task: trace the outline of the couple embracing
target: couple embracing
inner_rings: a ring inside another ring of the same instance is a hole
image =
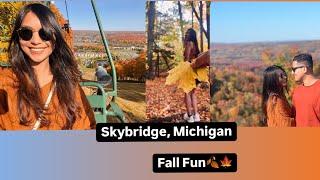
[[[287,80],[288,76],[282,67],[274,65],[267,68],[264,72],[262,99],[262,104],[263,112],[267,121],[267,125],[271,127],[288,127],[292,126],[303,127],[320,126],[320,80],[315,77],[313,70],[313,62],[311,54],[299,54],[293,58],[291,66],[295,82],[299,84],[294,90],[292,96],[292,105],[290,105],[285,95],[287,88]]]

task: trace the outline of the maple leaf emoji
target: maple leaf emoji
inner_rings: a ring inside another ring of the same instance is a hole
[[[222,161],[219,162],[221,162],[221,166],[227,168],[227,167],[231,167],[231,164],[232,160],[229,160],[227,156],[226,155]]]

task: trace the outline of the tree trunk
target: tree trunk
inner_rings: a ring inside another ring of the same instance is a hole
[[[156,66],[157,70],[156,68],[157,73],[157,77],[161,76],[160,75],[160,54],[161,53],[157,52],[157,65]]]
[[[184,34],[183,23],[182,10],[180,1],[178,1],[178,6],[179,16],[180,20],[179,18],[181,33],[181,37],[183,43],[184,41]]]
[[[191,4],[192,10],[198,21],[200,22],[200,18],[194,6],[193,2],[191,2]],[[203,24],[201,24],[199,23],[200,26],[202,26],[203,32],[208,40],[209,37],[208,32],[204,29]]]
[[[206,15],[207,27],[207,31],[209,34],[208,39],[207,37],[208,47],[209,51],[210,49],[210,9],[211,1],[207,1],[206,4]]]
[[[199,10],[200,18],[199,16],[200,31],[200,49],[202,53],[204,49],[203,33],[204,29],[203,28],[203,5],[202,1],[200,1]]]
[[[192,28],[194,28],[194,17],[193,8],[191,13],[192,17]],[[193,6],[193,2],[189,3],[192,5],[190,6]]]
[[[147,13],[148,19],[148,27],[147,34],[148,38],[147,47],[147,59],[149,68],[148,71],[148,79],[154,79],[155,75],[155,64],[153,60],[153,53],[154,45],[153,47],[154,41],[154,31],[155,13],[155,1],[149,1],[148,4],[148,9]]]

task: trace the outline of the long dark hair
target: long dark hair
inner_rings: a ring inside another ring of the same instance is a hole
[[[267,113],[266,106],[268,100],[270,96],[277,96],[281,98],[285,98],[285,92],[286,88],[282,86],[282,85],[279,79],[280,79],[282,75],[286,76],[287,78],[287,75],[285,71],[282,67],[275,65],[271,66],[270,66],[264,70],[263,81],[262,102],[262,106],[265,117],[267,117]]]
[[[21,9],[16,19],[9,46],[9,56],[12,69],[18,80],[18,90],[17,94],[18,100],[17,104],[18,114],[20,118],[20,124],[29,126],[31,119],[28,118],[32,109],[37,117],[39,117],[43,111],[43,103],[40,96],[40,87],[28,56],[21,50],[19,43],[19,39],[17,31],[20,27],[25,16],[30,12],[34,13],[39,19],[44,30],[52,33],[52,37],[49,38],[52,43],[54,48],[52,53],[49,57],[50,68],[53,75],[53,80],[56,84],[56,88],[55,91],[57,94],[59,102],[59,108],[62,109],[67,121],[66,125],[62,129],[70,129],[74,123],[80,107],[75,103],[75,89],[77,88],[80,78],[80,72],[78,69],[73,53],[65,41],[62,32],[61,28],[56,19],[52,11],[47,7],[41,4],[28,4]],[[49,126],[50,121],[44,120],[40,126]]]
[[[196,32],[193,28],[189,28],[186,32],[186,35],[184,41],[186,42],[184,42],[185,44],[190,41],[194,43],[192,44],[194,44],[196,49],[195,56],[197,57],[200,53],[200,51],[198,45],[197,37]]]

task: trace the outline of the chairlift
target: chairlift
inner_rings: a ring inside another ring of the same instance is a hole
[[[83,81],[79,83],[83,87],[93,87],[97,89],[97,92],[99,92],[102,94],[95,94],[87,95],[87,98],[90,104],[93,109],[95,114],[95,118],[97,123],[106,123],[109,116],[117,117],[121,122],[126,122],[125,117],[123,112],[115,101],[117,96],[117,76],[116,71],[113,60],[104,31],[101,23],[100,18],[98,11],[96,7],[95,0],[91,0],[91,3],[95,16],[97,22],[104,47],[106,53],[108,58],[109,63],[111,67],[112,75],[111,73],[112,79],[112,90],[106,92],[104,89],[104,84],[101,84],[101,82],[93,81]],[[67,18],[66,23],[62,27],[68,34],[70,29],[69,16],[69,12],[68,7],[67,0],[65,0],[64,3],[66,10]],[[106,102],[108,98],[112,98],[107,106]]]
[[[103,28],[101,23],[100,18],[98,11],[96,7],[95,0],[91,0],[91,3],[95,16],[97,22],[104,47],[106,53],[108,58],[109,63],[111,67],[112,75],[111,73],[112,79],[112,91],[105,91],[103,84],[96,81],[83,81],[79,83],[83,87],[93,87],[98,89],[101,94],[95,94],[87,95],[87,98],[91,106],[94,110],[96,122],[99,123],[106,123],[109,116],[117,117],[121,122],[126,122],[125,117],[123,112],[115,101],[117,96],[117,77],[116,70],[110,50],[108,44]],[[66,12],[68,17],[68,11],[67,0],[65,0]],[[69,16],[68,18],[68,24],[65,24],[67,29],[69,27]],[[105,102],[111,97],[109,104]]]
[[[108,44],[102,25],[100,19],[97,8],[96,7],[95,0],[91,0],[91,3],[95,16],[99,29],[99,30],[108,60],[111,67],[112,75],[111,73],[112,79],[112,90],[110,91],[105,92],[103,87],[101,90],[101,86],[99,83],[90,81],[91,82],[80,82],[81,86],[92,86],[100,88],[101,91],[102,89],[102,97],[99,97],[99,95],[91,95],[87,96],[88,99],[91,106],[93,107],[99,104],[100,99],[103,99],[104,104],[102,104],[104,110],[106,107],[105,115],[101,116],[100,116],[99,112],[95,112],[97,122],[107,122],[107,117],[110,116],[116,117],[122,121],[122,122],[126,122],[125,117],[123,112],[116,102],[115,102],[117,95],[117,77],[116,70],[110,50]],[[106,100],[107,98],[111,98],[110,104],[106,105]]]

